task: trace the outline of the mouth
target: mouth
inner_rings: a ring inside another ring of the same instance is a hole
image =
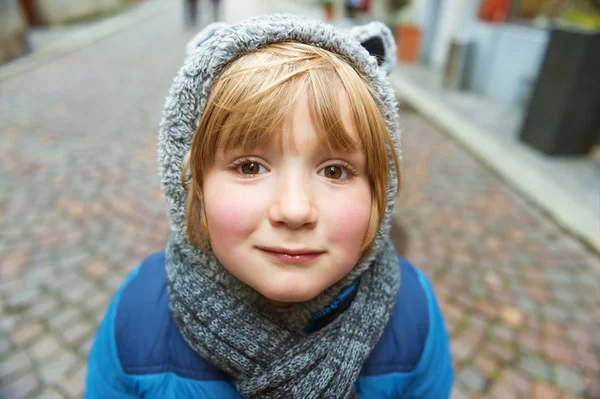
[[[273,258],[285,263],[298,264],[304,264],[312,262],[316,260],[325,253],[325,251],[312,249],[295,249],[276,247],[257,247],[260,251]]]

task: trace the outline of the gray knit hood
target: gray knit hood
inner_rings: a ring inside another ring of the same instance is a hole
[[[343,31],[323,22],[290,15],[268,15],[254,18],[235,25],[220,23],[211,24],[193,38],[187,46],[184,64],[175,77],[166,102],[159,133],[159,156],[161,184],[165,193],[170,221],[171,239],[185,254],[190,267],[201,267],[210,278],[236,292],[239,297],[248,302],[258,302],[265,306],[259,294],[230,275],[212,254],[206,254],[191,245],[186,234],[186,209],[187,195],[181,185],[181,172],[184,159],[190,148],[195,131],[207,101],[209,89],[226,64],[240,56],[259,47],[278,42],[297,42],[317,46],[342,56],[364,77],[377,95],[376,102],[384,118],[399,156],[400,154],[400,139],[399,116],[396,98],[387,76],[395,64],[396,48],[392,34],[385,25],[375,22]],[[387,186],[387,206],[384,219],[377,233],[370,256],[356,265],[349,275],[311,301],[294,305],[292,310],[286,309],[286,317],[303,324],[313,314],[328,304],[345,287],[366,271],[383,249],[389,238],[389,231],[398,183],[397,172],[389,147],[388,160],[391,176]]]

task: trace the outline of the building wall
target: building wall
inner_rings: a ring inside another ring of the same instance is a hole
[[[420,55],[421,61],[443,72],[446,65],[450,43],[457,38],[471,43],[469,59],[467,63],[467,85],[468,89],[502,103],[520,105],[525,104],[539,72],[549,40],[550,32],[546,30],[511,23],[495,24],[480,21],[477,16],[481,0],[416,0],[418,5],[418,22],[422,28],[422,38]]]
[[[36,0],[36,13],[41,23],[51,25],[62,24],[80,19],[91,17],[96,15],[114,10],[120,7],[122,0]]]
[[[23,54],[27,51],[26,32],[27,27],[25,19],[20,10],[17,0],[0,0],[0,63],[8,60]]]
[[[476,20],[476,15],[479,5],[479,0],[444,0],[441,5],[437,27],[431,55],[431,62],[434,66],[441,67],[445,65],[447,59],[449,47],[452,40],[463,37],[468,32],[467,27]]]
[[[470,72],[467,84],[471,90],[503,103],[518,105],[523,105],[526,101],[530,91],[539,73],[550,36],[550,31],[526,26],[511,24],[496,25],[476,21],[472,23],[469,29],[469,36],[472,41],[472,57],[470,63]]]
[[[438,25],[441,5],[441,0],[416,0],[416,15],[417,23],[421,28],[422,34],[421,38],[420,57],[421,61],[427,64],[431,62],[431,56]]]

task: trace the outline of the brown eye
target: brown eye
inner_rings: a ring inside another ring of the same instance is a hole
[[[244,163],[238,167],[239,172],[245,175],[256,175],[260,173],[264,173],[265,169],[266,170],[263,166],[256,162],[248,162]]]
[[[340,179],[343,175],[343,171],[341,167],[331,165],[333,166],[328,166],[324,168],[324,176],[331,179]]]

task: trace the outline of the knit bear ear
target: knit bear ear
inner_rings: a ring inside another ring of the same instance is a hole
[[[215,22],[208,25],[202,30],[198,33],[187,43],[186,48],[186,56],[188,56],[192,53],[199,47],[207,40],[211,37],[218,31],[229,26],[223,22]]]
[[[396,44],[391,30],[383,23],[375,21],[364,25],[353,27],[350,31],[350,36],[359,41],[364,48],[373,56],[376,57],[379,66],[388,74],[390,73],[396,64]]]

